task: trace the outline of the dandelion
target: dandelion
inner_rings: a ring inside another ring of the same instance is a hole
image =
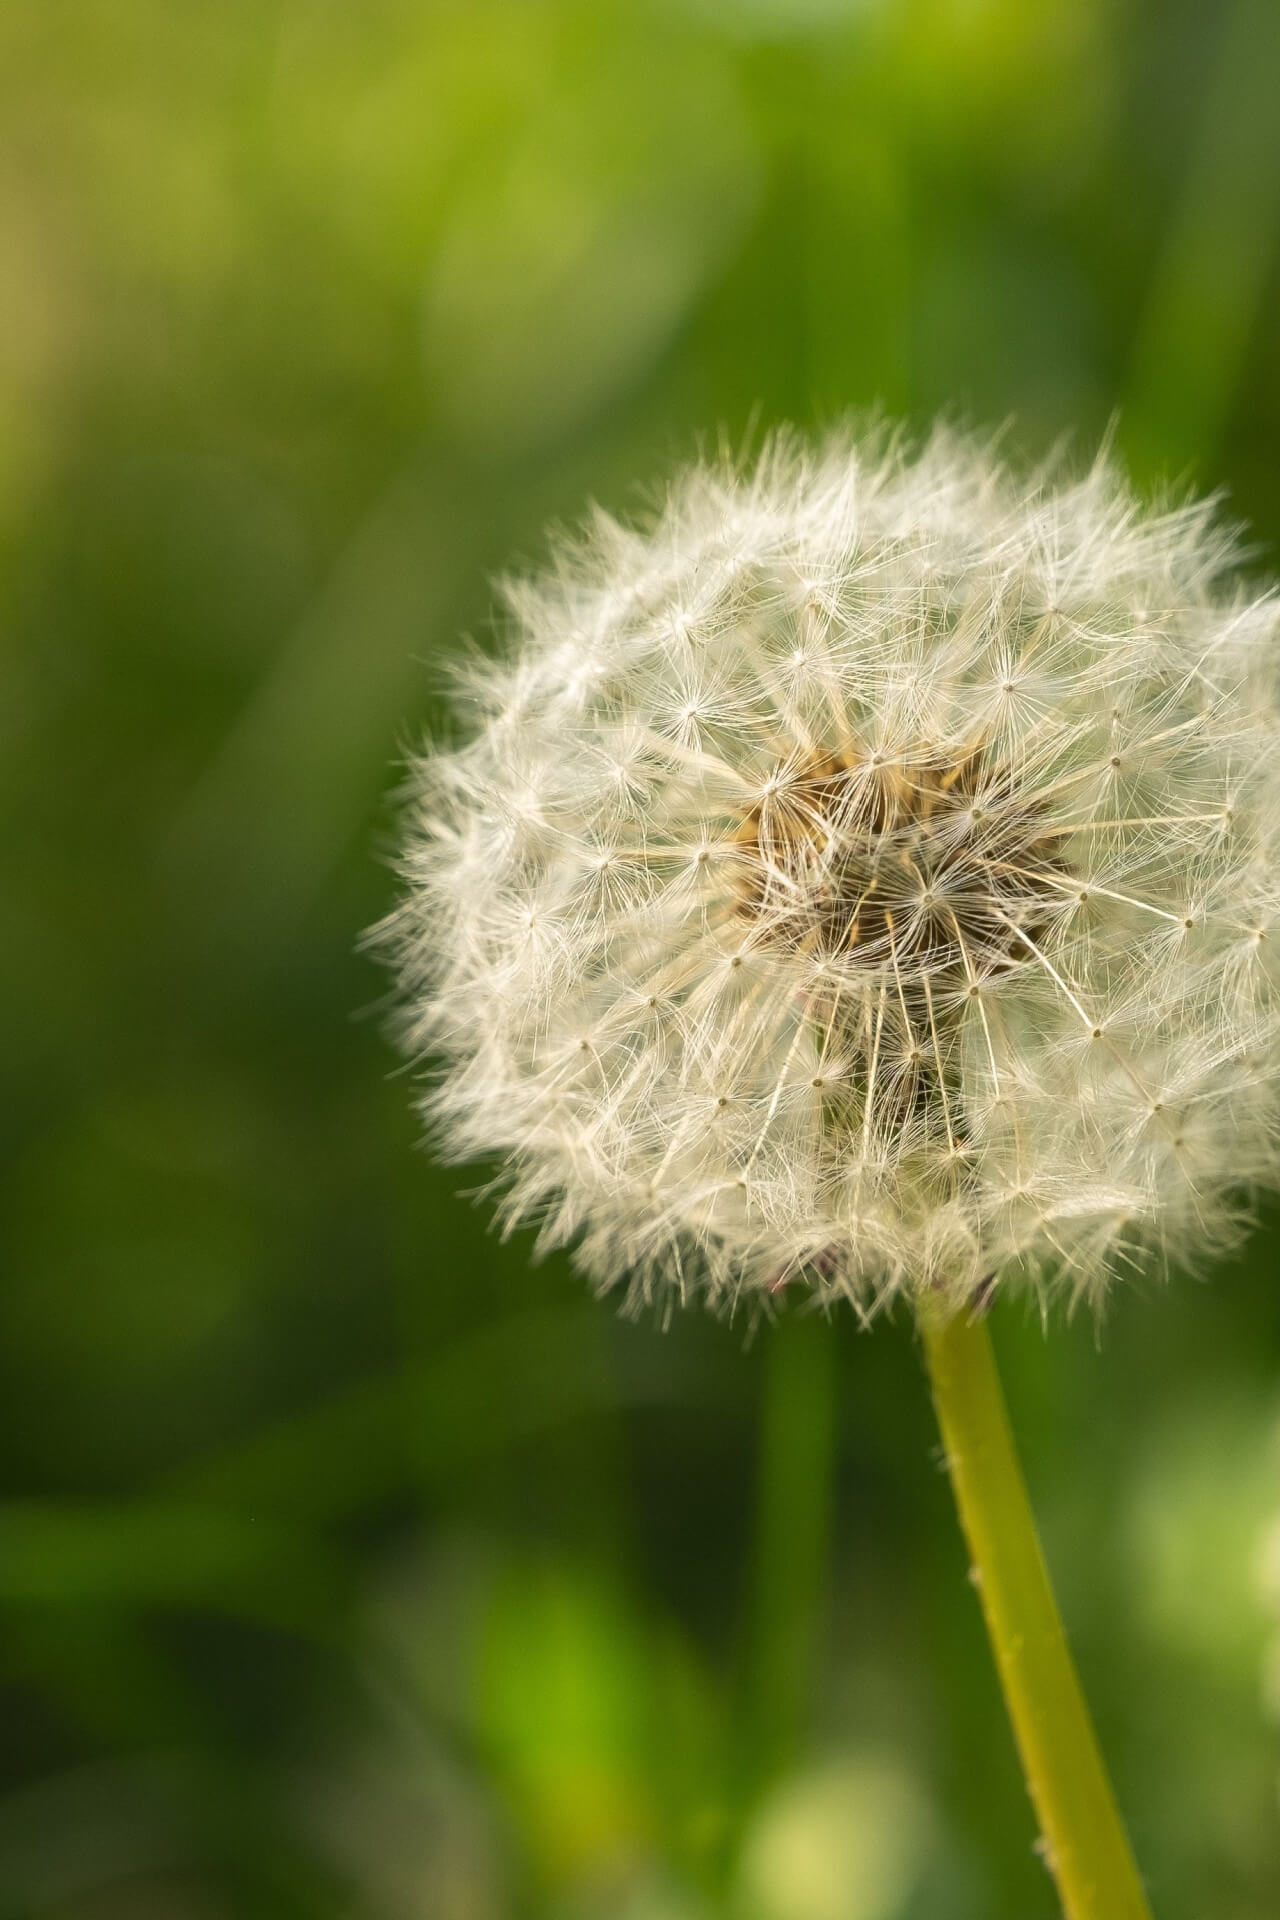
[[[1047,1854],[1071,1920],[1147,1913],[1044,1575],[980,1314],[997,1289],[1100,1302],[1112,1277],[1145,1260],[1187,1262],[1233,1243],[1255,1186],[1273,1180],[1280,1056],[1280,607],[1238,583],[1239,542],[1210,502],[1144,508],[1105,456],[1077,480],[1009,472],[991,445],[940,429],[916,453],[894,435],[838,436],[817,452],[783,435],[750,468],[727,460],[694,466],[639,528],[597,514],[539,577],[507,585],[508,645],[462,669],[467,738],[416,765],[404,899],[380,933],[402,976],[406,1046],[438,1066],[424,1103],[442,1150],[459,1159],[498,1155],[504,1225],[535,1224],[542,1247],[568,1244],[601,1288],[621,1287],[631,1308],[689,1300],[765,1310],[787,1288],[869,1315],[898,1296],[917,1308],[953,1479]]]
[[[1280,791],[1275,602],[1249,597],[1227,578],[1235,543],[1205,503],[1144,513],[1104,461],[1073,486],[1012,479],[984,446],[939,432],[914,460],[897,444],[834,443],[817,456],[778,440],[751,471],[703,465],[676,480],[664,509],[639,533],[600,515],[541,579],[507,587],[513,647],[463,672],[478,728],[466,745],[420,764],[404,903],[387,928],[407,988],[409,1048],[448,1063],[426,1103],[447,1152],[503,1156],[506,1224],[537,1222],[543,1247],[569,1242],[600,1285],[625,1284],[632,1305],[699,1295],[727,1307],[799,1284],[869,1311],[900,1292],[972,1302],[997,1279],[1099,1299],[1109,1277],[1151,1251],[1185,1260],[1233,1240],[1250,1184],[1271,1178],[1276,1121]]]

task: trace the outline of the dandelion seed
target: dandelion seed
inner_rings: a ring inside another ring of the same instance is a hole
[[[602,515],[540,580],[510,589],[510,649],[466,675],[485,720],[467,744],[417,765],[404,898],[380,933],[403,978],[407,1047],[443,1065],[423,1104],[452,1157],[505,1157],[504,1223],[537,1222],[543,1246],[570,1242],[601,1287],[624,1284],[633,1306],[697,1288],[713,1306],[766,1298],[793,1277],[869,1311],[900,1291],[985,1300],[994,1276],[1097,1299],[1139,1246],[1188,1259],[1233,1239],[1248,1188],[1274,1179],[1280,1000],[1268,936],[1280,923],[1280,612],[1233,580],[1234,540],[1207,503],[1143,510],[1105,461],[1074,482],[1016,478],[980,443],[939,430],[915,455],[894,439],[772,442],[753,468],[707,464],[680,474],[651,524],[626,536]]]

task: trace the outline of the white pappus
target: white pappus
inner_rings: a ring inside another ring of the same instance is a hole
[[[1010,472],[991,443],[939,428],[919,450],[888,432],[840,433],[817,448],[782,434],[751,464],[709,460],[682,472],[639,527],[597,513],[539,577],[507,584],[504,647],[460,671],[468,738],[415,763],[401,904],[376,933],[400,974],[405,1046],[432,1067],[423,1101],[438,1146],[453,1159],[501,1155],[502,1221],[537,1224],[542,1245],[569,1243],[601,1287],[625,1282],[630,1305],[698,1295],[719,1306],[766,1299],[794,1281],[868,1312],[897,1293],[939,1291],[957,1304],[1018,1280],[1097,1299],[1110,1275],[1148,1251],[1183,1262],[1232,1241],[1254,1188],[1275,1178],[1280,923],[1280,609],[1237,580],[1238,544],[1211,502],[1145,507],[1105,456],[1079,478]]]

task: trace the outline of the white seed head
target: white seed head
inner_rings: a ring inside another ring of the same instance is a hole
[[[540,578],[508,586],[509,646],[462,675],[476,722],[468,743],[417,764],[403,901],[379,932],[402,976],[407,1047],[438,1066],[424,1106],[451,1157],[503,1156],[503,1221],[538,1223],[543,1245],[570,1243],[602,1287],[625,1280],[631,1305],[699,1294],[718,1305],[765,1299],[795,1279],[868,1310],[898,1292],[940,1291],[957,1303],[1019,1278],[1098,1298],[1109,1275],[1150,1251],[1183,1262],[1232,1241],[1253,1187],[1273,1179],[1280,1041],[1280,707],[1277,604],[1234,581],[1235,542],[1210,503],[1144,508],[1105,459],[1076,481],[1011,475],[987,445],[941,430],[916,454],[891,436],[773,441],[753,467],[704,463],[676,477],[663,508],[637,530],[598,514]]]

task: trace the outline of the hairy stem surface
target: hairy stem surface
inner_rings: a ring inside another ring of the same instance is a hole
[[[1045,1848],[1067,1920],[1150,1920],[1150,1911],[1104,1765],[1047,1573],[1007,1415],[986,1321],[921,1313],[921,1333],[951,1481],[1007,1706]]]

